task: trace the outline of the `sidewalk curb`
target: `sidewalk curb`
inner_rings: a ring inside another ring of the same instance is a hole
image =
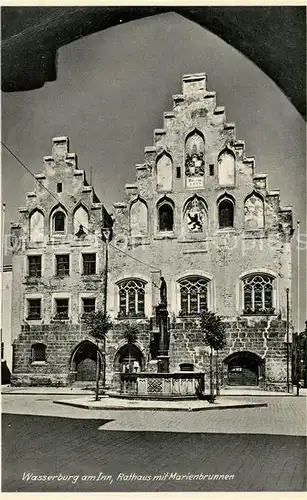
[[[205,411],[213,410],[236,409],[246,408],[261,407],[267,407],[269,403],[251,403],[237,404],[221,406],[212,406],[197,408],[172,408],[168,407],[164,408],[152,406],[144,407],[137,406],[133,407],[121,406],[112,407],[108,406],[95,406],[90,403],[78,403],[58,400],[54,400],[53,403],[79,408],[92,410],[115,411],[119,410],[121,411],[126,410],[139,411],[143,410],[148,411],[182,411],[186,412]]]
[[[32,396],[80,396],[91,395],[94,393],[73,393],[69,392],[65,393],[43,392],[36,392],[38,393],[30,392],[3,392],[2,391],[1,396],[13,395]]]

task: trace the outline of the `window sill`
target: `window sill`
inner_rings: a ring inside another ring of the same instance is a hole
[[[201,315],[201,313],[197,313],[193,314],[179,315],[178,314],[177,319],[187,320],[200,319]]]
[[[31,366],[40,366],[47,365],[47,362],[45,361],[33,361],[32,363],[31,361]]]
[[[146,319],[146,316],[144,315],[128,315],[126,316],[117,316],[116,320],[131,320]]]
[[[57,318],[55,317],[50,321],[55,322],[67,322],[71,319],[69,317]]]
[[[164,232],[160,232],[156,233],[156,234],[153,239],[157,240],[168,239],[177,239],[177,237],[174,233],[173,231],[166,231]]]

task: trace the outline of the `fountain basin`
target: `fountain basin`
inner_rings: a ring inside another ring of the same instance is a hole
[[[121,373],[121,386],[120,395],[121,397],[158,398],[176,398],[180,399],[185,398],[196,398],[198,393],[204,391],[204,373],[191,371],[192,372],[158,373],[147,372],[133,373]]]

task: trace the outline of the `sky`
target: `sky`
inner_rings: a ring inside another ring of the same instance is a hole
[[[236,123],[236,138],[245,140],[247,156],[255,156],[257,173],[267,173],[269,189],[280,189],[282,205],[292,205],[295,229],[297,218],[301,221],[301,233],[306,235],[306,179],[305,122],[276,84],[248,59],[221,39],[194,23],[175,13],[167,13],[123,24],[83,38],[61,48],[58,53],[58,73],[56,82],[46,83],[41,89],[15,93],[2,93],[2,141],[35,173],[42,172],[42,157],[51,154],[52,138],[58,136],[68,136],[70,140],[70,151],[77,154],[79,168],[84,169],[90,179],[90,170],[97,195],[111,213],[113,202],[124,199],[124,185],[135,181],[134,165],[143,162],[144,147],[153,145],[153,130],[163,126],[163,112],[172,110],[172,95],[181,93],[181,77],[185,73],[207,72],[208,90],[217,91],[217,105],[226,107],[227,121]],[[2,153],[3,187],[3,200],[6,204],[6,230],[8,234],[10,222],[18,219],[17,207],[25,204],[26,192],[33,190],[33,178],[3,148]],[[303,329],[306,316],[306,254],[300,251],[300,329]],[[293,305],[294,327],[297,328],[297,242],[295,234],[293,241]],[[6,251],[5,263],[10,263],[10,255]]]

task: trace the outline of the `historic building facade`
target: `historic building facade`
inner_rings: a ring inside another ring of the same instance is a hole
[[[83,170],[78,169],[76,155],[69,152],[67,137],[53,138],[52,156],[45,156],[43,173],[36,176],[34,191],[27,194],[26,206],[19,209],[19,222],[12,225],[13,267],[12,325],[13,343],[13,372],[12,383],[17,384],[65,384],[81,379],[91,379],[95,378],[96,354],[96,347],[91,337],[87,335],[82,319],[85,313],[102,308],[105,273],[105,246],[101,240],[101,229],[112,221],[95,193],[93,187],[88,184]],[[99,353],[102,361],[103,354]]]
[[[118,248],[110,251],[108,290],[108,310],[116,327],[109,334],[106,364],[107,380],[111,385],[130,356],[142,370],[150,371],[153,354],[151,347],[155,330],[154,321],[150,322],[159,299],[158,287],[161,274],[165,278],[168,290],[168,310],[170,318],[170,371],[179,371],[183,367],[208,373],[208,355],[199,326],[199,315],[202,310],[212,310],[223,317],[227,328],[227,346],[220,354],[222,383],[284,389],[286,384],[286,288],[291,289],[291,255],[292,215],[291,208],[280,206],[279,192],[268,189],[267,175],[255,172],[254,159],[246,156],[244,141],[235,138],[235,125],[227,122],[224,108],[216,106],[216,93],[207,90],[205,73],[183,76],[181,95],[173,95],[173,110],[164,114],[163,128],[154,130],[154,146],[146,147],[144,163],[136,166],[136,183],[125,186],[126,197],[123,202],[114,204],[113,245]],[[122,336],[126,321],[138,321],[140,334],[132,350]]]
[[[44,173],[38,176],[34,193],[27,193],[27,207],[20,209],[20,221],[12,227],[13,236],[25,243],[13,251],[13,326],[14,337],[13,376],[16,383],[35,383],[45,378],[51,383],[68,383],[93,377],[96,351],[82,324],[83,312],[103,307],[103,287],[107,285],[107,309],[114,327],[107,334],[106,351],[100,353],[107,387],[118,388],[120,371],[155,370],[155,308],[159,303],[160,276],[166,280],[170,336],[170,372],[185,369],[208,372],[208,354],[199,325],[199,315],[204,310],[212,310],[224,318],[227,334],[227,347],[219,354],[222,385],[258,385],[265,389],[286,389],[286,289],[291,290],[291,258],[292,208],[281,206],[278,191],[269,190],[266,174],[256,174],[254,160],[246,155],[244,141],[235,138],[235,125],[227,122],[224,108],[217,106],[215,93],[207,90],[206,75],[201,73],[182,77],[182,94],[173,96],[173,110],[164,114],[163,128],[154,130],[154,145],[145,148],[144,164],[136,165],[136,183],[125,185],[125,201],[115,203],[112,220],[85,179],[83,171],[77,169],[75,156],[68,152],[67,138],[54,138],[52,156],[44,159]],[[106,245],[100,238],[101,226],[114,226],[106,260]],[[137,338],[129,342],[126,327],[132,323],[138,327]],[[56,193],[59,204],[50,193]]]

